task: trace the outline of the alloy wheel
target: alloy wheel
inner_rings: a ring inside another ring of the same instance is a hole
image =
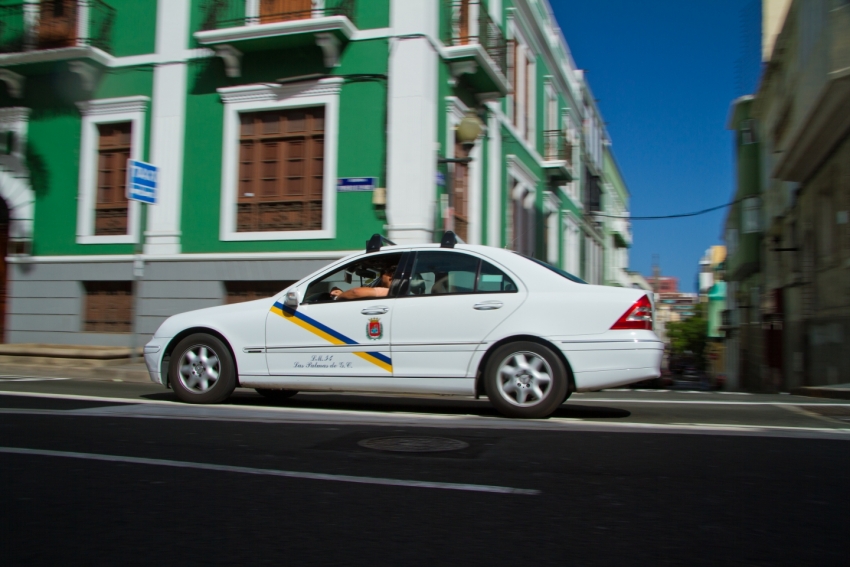
[[[552,387],[552,381],[553,372],[548,362],[539,354],[527,351],[513,353],[505,358],[499,366],[498,370],[497,383],[499,392],[504,399],[513,405],[521,407],[530,407],[538,404],[546,398]]]

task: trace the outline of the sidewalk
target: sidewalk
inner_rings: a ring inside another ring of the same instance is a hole
[[[118,347],[36,344],[0,344],[0,375],[7,376],[40,377],[58,377],[101,381],[150,382],[150,378],[141,356],[141,348],[135,362],[131,361],[131,348]]]
[[[826,386],[820,386],[802,387],[792,390],[790,394],[805,396],[825,398],[846,399],[850,399],[850,383],[841,384]]]

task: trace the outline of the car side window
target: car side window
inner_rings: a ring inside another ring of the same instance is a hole
[[[504,293],[517,292],[518,289],[514,282],[502,271],[488,262],[482,260],[480,271],[478,277],[476,291],[479,293]]]
[[[472,256],[455,252],[439,251],[426,251],[417,253],[412,269],[406,295],[411,296],[422,296],[467,293],[474,293],[480,260]]]
[[[403,295],[412,296],[422,296],[452,294],[483,293],[504,293],[517,292],[518,288],[512,280],[500,269],[488,262],[466,254],[446,251],[427,251],[417,253],[410,275],[410,281]]]
[[[370,255],[351,262],[311,282],[308,286],[304,296],[304,304],[331,302],[335,301],[333,293],[344,292],[358,288],[370,288],[385,287],[385,282],[382,281],[382,274],[389,272],[398,277],[397,269],[402,254],[394,254]]]

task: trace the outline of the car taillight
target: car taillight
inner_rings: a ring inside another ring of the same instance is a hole
[[[611,330],[633,330],[635,329],[648,330],[653,330],[653,314],[652,305],[647,295],[643,295],[612,327]]]

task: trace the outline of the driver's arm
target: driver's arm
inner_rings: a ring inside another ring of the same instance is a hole
[[[356,287],[336,295],[336,300],[345,300],[375,297],[386,297],[390,289],[381,287],[371,288],[373,287]]]

